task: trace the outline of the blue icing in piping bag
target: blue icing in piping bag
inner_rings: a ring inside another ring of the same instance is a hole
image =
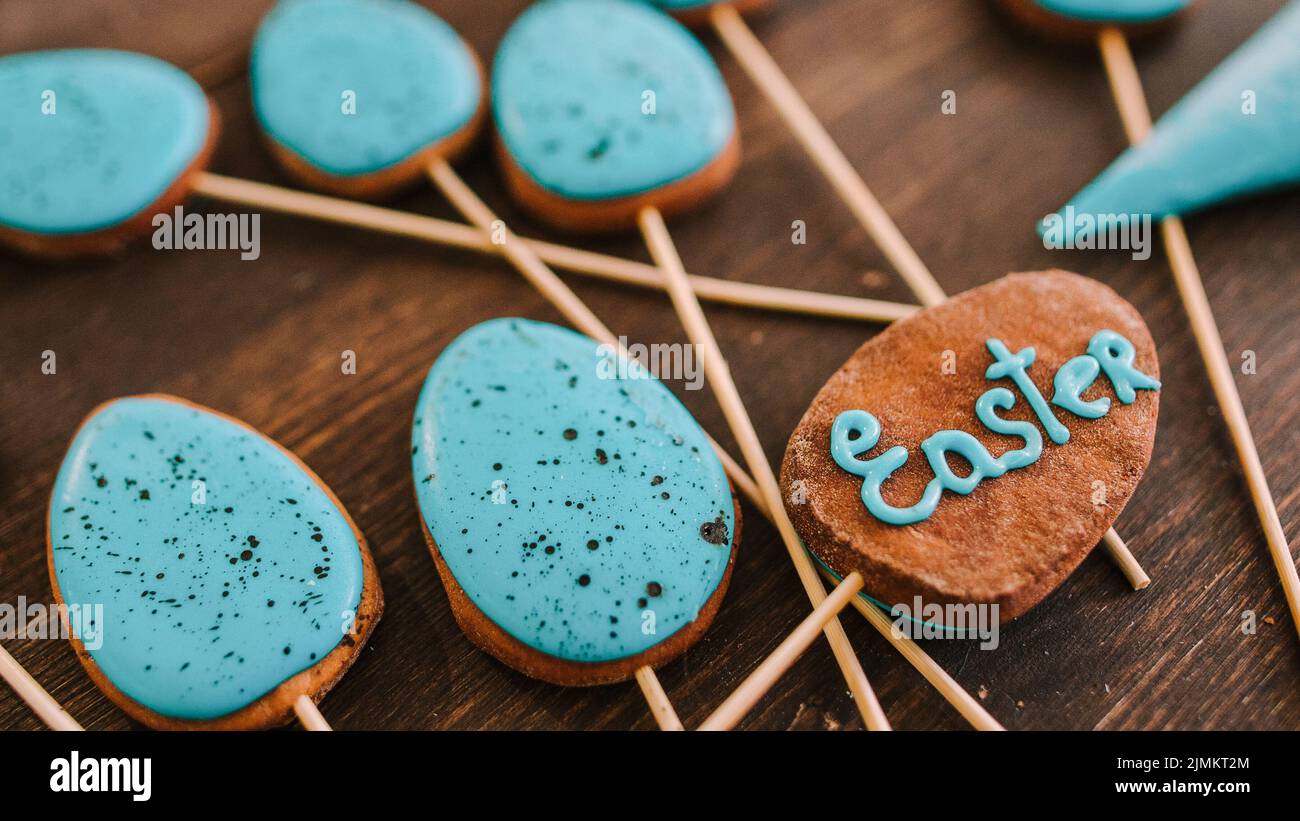
[[[1191,213],[1230,199],[1300,183],[1300,2],[1292,2],[1207,76],[1157,122],[1147,138],[1126,151],[1067,204],[1077,213],[1094,215],[1149,214],[1155,219]]]

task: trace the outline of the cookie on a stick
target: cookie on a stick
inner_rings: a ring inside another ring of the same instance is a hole
[[[116,253],[135,240],[154,232],[153,215],[169,211],[189,196],[211,156],[218,132],[217,111],[194,81],[182,71],[156,58],[130,52],[92,48],[21,53],[0,58],[0,106],[7,112],[0,142],[0,240],[29,254],[55,260]]]
[[[132,718],[156,729],[254,730],[281,726],[297,716],[308,729],[330,729],[315,706],[356,660],[384,609],[381,588],[365,539],[331,490],[292,453],[238,420],[175,397],[154,394],[116,399],[95,408],[78,430],[59,471],[51,497],[48,520],[48,561],[55,599],[67,608],[103,604],[103,616],[91,642],[85,629],[70,638],[76,654],[97,686]]]
[[[1049,39],[1087,43],[1092,42],[1103,28],[1115,27],[1131,37],[1140,37],[1166,31],[1190,11],[1196,0],[998,0],[998,4],[1013,18],[1022,25]]]
[[[490,319],[465,331],[443,351],[427,376],[414,416],[412,458],[414,484],[424,530],[457,621],[473,642],[502,662],[531,677],[566,686],[600,685],[638,678],[684,653],[708,628],[725,594],[740,537],[740,512],[724,470],[703,431],[672,393],[641,365],[610,346],[565,328],[523,318]],[[655,717],[680,729],[680,723],[671,712]]]
[[[1160,383],[1155,347],[1138,312],[1109,288],[1086,277],[1055,271],[1010,275],[957,296],[910,319],[899,321],[863,345],[820,390],[790,439],[780,478],[789,512],[806,546],[837,574],[860,573],[866,594],[886,608],[899,604],[995,606],[1001,622],[1023,614],[1072,573],[1123,510],[1149,462],[1155,435]]]

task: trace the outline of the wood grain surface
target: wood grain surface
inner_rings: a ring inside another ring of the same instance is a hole
[[[1140,308],[1158,345],[1164,384],[1154,461],[1117,525],[1155,582],[1135,594],[1100,550],[1035,610],[1005,628],[996,652],[958,641],[928,641],[925,648],[1008,728],[1300,728],[1300,647],[1163,256],[1138,263],[1122,252],[1046,252],[1031,227],[1108,164],[1125,143],[1096,53],[1043,46],[1013,28],[984,0],[788,0],[754,23],[757,31],[946,288],[954,293],[1014,271],[1064,266],[1109,284]],[[408,436],[417,392],[431,362],[454,337],[474,323],[505,314],[560,321],[514,272],[495,259],[265,213],[259,261],[245,262],[229,251],[167,252],[140,245],[118,260],[52,267],[0,253],[0,601],[49,600],[43,515],[58,464],[80,418],[105,398],[146,391],[170,392],[241,417],[299,454],[337,493],[370,540],[388,598],[385,616],[356,666],[321,706],[335,728],[649,729],[655,725],[635,684],[569,690],[529,680],[479,652],[459,633],[421,535],[411,485]],[[729,192],[672,227],[692,271],[731,279],[913,301],[763,100],[711,36],[706,36],[735,95],[743,140],[744,165]],[[1292,190],[1221,207],[1187,222],[1233,367],[1246,349],[1257,353],[1258,373],[1236,377],[1287,532],[1300,533],[1297,437],[1300,195]],[[111,46],[145,51],[205,72],[225,122],[214,171],[282,183],[255,130],[241,56],[268,2],[7,1],[0,5],[0,53],[61,46]],[[745,535],[730,592],[704,641],[659,674],[685,725],[697,725],[809,610],[774,530],[747,506]],[[830,373],[879,327],[705,306],[773,463],[807,404]],[[1136,52],[1154,113],[1161,114],[1283,4],[1281,0],[1203,0],[1182,27]],[[853,729],[862,726],[825,643],[819,641],[741,726],[753,729]],[[964,721],[855,613],[844,622],[892,724],[901,729],[963,728]],[[117,730],[134,726],[90,682],[65,642],[13,640],[5,645],[86,727]],[[600,317],[634,342],[681,342],[685,338],[665,296],[570,279]],[[489,58],[520,0],[440,0],[428,3]],[[509,202],[488,151],[481,148],[461,166],[468,181],[522,233],[549,236]],[[711,393],[669,383],[708,431],[736,452]],[[7,688],[0,686],[0,728],[38,728],[38,722]],[[451,208],[428,190],[393,205],[453,219]],[[646,260],[640,241],[627,235],[591,245]],[[792,221],[806,221],[807,245],[791,244]],[[357,374],[339,371],[344,349],[357,352]],[[57,353],[57,375],[40,373],[44,350]],[[1255,636],[1240,631],[1246,609],[1260,617]],[[957,114],[941,114],[941,94],[957,93]]]

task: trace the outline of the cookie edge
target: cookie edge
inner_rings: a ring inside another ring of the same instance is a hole
[[[696,618],[663,641],[638,654],[602,662],[580,662],[559,658],[528,646],[508,633],[483,613],[459,584],[443,559],[439,548],[429,529],[419,505],[418,491],[413,488],[421,529],[448,597],[455,620],[471,643],[506,666],[531,678],[562,686],[598,686],[631,680],[640,667],[659,668],[678,658],[697,643],[712,624],[729,586],[741,540],[742,526],[741,507],[733,486],[728,480],[734,511],[735,525],[726,569],[717,587],[701,607]]]
[[[116,687],[100,669],[80,640],[68,630],[70,643],[77,657],[96,686],[133,719],[154,729],[167,730],[248,730],[269,729],[290,723],[294,718],[294,704],[300,696],[306,695],[318,704],[356,661],[383,614],[384,600],[377,570],[367,542],[359,527],[329,486],[294,453],[270,437],[240,419],[183,398],[163,393],[147,393],[117,397],[100,403],[87,414],[69,440],[71,445],[88,422],[113,404],[130,399],[151,399],[171,402],[211,414],[247,430],[273,446],[295,463],[326,495],[342,514],[357,540],[363,568],[362,590],[353,627],[326,656],[315,664],[287,679],[265,694],[236,711],[213,719],[192,720],[176,718],[159,713],[141,704]],[[55,569],[52,541],[52,520],[54,496],[52,487],[46,521],[46,558],[53,596],[58,606],[64,604]]]

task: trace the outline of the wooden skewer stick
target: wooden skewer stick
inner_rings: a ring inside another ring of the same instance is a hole
[[[464,182],[445,159],[435,158],[428,164],[427,173],[432,182],[463,215],[486,236],[499,229],[505,239],[502,244],[492,246],[502,255],[563,315],[580,331],[614,348],[622,356],[628,355],[621,343],[581,300],[541,259],[531,245],[514,240],[509,231],[493,212]],[[652,668],[645,666],[636,670],[636,678],[661,729],[681,729],[681,724]],[[721,458],[725,470],[742,492],[753,492],[753,482],[715,441],[709,441]]]
[[[913,640],[897,631],[894,624],[881,609],[861,595],[853,596],[852,604],[867,621],[880,632],[929,683],[978,731],[1001,731],[1006,730],[985,709],[950,676]],[[832,585],[839,581],[825,567],[819,567],[821,574]]]
[[[700,726],[699,730],[714,731],[732,729],[770,688],[793,664],[821,633],[825,625],[834,618],[862,588],[863,577],[855,571],[847,576],[780,644]]]
[[[638,669],[635,674],[637,682],[651,709],[653,715],[660,729],[667,731],[680,731],[684,728],[652,668],[645,666]]]
[[[293,705],[294,712],[305,729],[309,731],[332,731],[331,727],[318,709],[315,703],[307,695],[300,695]]]
[[[905,281],[923,306],[930,307],[947,300],[945,292],[801,96],[733,6],[721,4],[712,7],[710,19],[721,40],[789,126],[797,139],[869,235]],[[1117,533],[1111,528],[1102,540],[1109,553],[1136,591],[1149,586],[1150,579]]]
[[[1278,515],[1214,317],[1181,219],[1175,216],[1162,219],[1161,230],[1174,279],[1189,320],[1214,393],[1228,428],[1285,594],[1295,628],[1300,632],[1300,578]],[[1137,144],[1147,137],[1152,127],[1152,120],[1135,64],[1124,33],[1108,26],[1099,33],[1098,45],[1114,97],[1129,143]]]
[[[825,590],[786,513],[775,477],[715,339],[696,297],[659,211],[651,206],[638,212],[638,222],[652,256],[664,274],[671,299],[690,340],[701,352],[706,375],[753,475],[768,512],[779,532],[814,608],[820,608],[826,596]],[[833,615],[824,625],[824,630],[868,729],[889,729],[889,725],[838,619]],[[767,678],[754,684],[760,695],[773,685],[782,670],[773,669]],[[852,579],[841,584],[853,585]]]
[[[1134,590],[1142,590],[1150,585],[1150,579],[1117,532],[1112,527],[1103,536],[1102,542],[1112,560],[1122,572]]]
[[[83,729],[64,709],[4,648],[0,645],[0,678],[4,679],[16,693],[50,729],[58,731],[79,731]]]
[[[497,254],[501,252],[482,231],[470,226],[401,211],[204,172],[195,176],[194,192],[208,198],[470,250]],[[875,322],[890,322],[918,311],[917,306],[877,300],[732,281],[692,275],[692,284],[702,298],[721,303],[792,313]],[[663,290],[662,275],[654,266],[617,257],[585,251],[533,239],[520,239],[547,263],[579,274],[654,290]]]
[[[1001,730],[1005,729],[987,711],[910,638],[894,631],[892,622],[874,605],[859,595],[853,597],[852,604],[895,648],[950,704],[978,730]],[[838,586],[841,581],[824,568],[819,566],[819,572],[833,586]],[[774,521],[765,504],[751,499],[761,514],[775,525]]]
[[[940,304],[947,297],[924,264],[804,100],[733,6],[725,4],[712,6],[710,20],[721,40],[785,121],[805,150],[880,249],[924,305]]]

